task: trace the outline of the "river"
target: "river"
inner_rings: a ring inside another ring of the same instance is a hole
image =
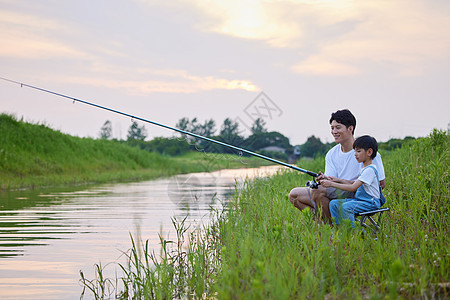
[[[105,277],[114,278],[116,273],[121,274],[116,264],[125,262],[124,252],[131,248],[130,233],[135,239],[149,240],[151,248],[157,250],[159,246],[158,234],[174,239],[175,237],[172,219],[182,220],[187,216],[186,223],[193,227],[208,223],[210,219],[210,207],[219,208],[228,202],[235,190],[235,186],[243,183],[244,179],[273,174],[280,167],[273,166],[254,169],[221,170],[216,172],[179,175],[168,178],[144,182],[109,184],[95,186],[45,190],[41,189],[0,193],[0,299],[79,299],[84,289],[80,283],[80,270],[89,280],[94,278],[94,264],[105,266]],[[83,299],[92,299],[87,291]]]

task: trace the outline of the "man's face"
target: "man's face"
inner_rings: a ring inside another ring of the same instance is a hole
[[[353,138],[352,132],[353,128],[353,126],[349,126],[348,128],[344,125],[333,120],[331,124],[331,133],[333,136],[335,140],[335,142],[340,144],[343,142]]]

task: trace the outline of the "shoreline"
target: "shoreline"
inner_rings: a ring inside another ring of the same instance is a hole
[[[4,184],[0,185],[0,192],[9,192],[42,189],[83,186],[89,186],[106,183],[114,183],[137,182],[148,180],[154,180],[178,175],[194,173],[213,172],[230,169],[240,169],[255,168],[274,165],[253,157],[240,157],[236,155],[221,155],[214,156],[215,153],[208,153],[208,158],[204,152],[194,153],[196,152],[177,157],[164,157],[165,160],[171,160],[178,167],[164,170],[151,168],[133,169],[84,174],[80,176],[80,174],[50,174],[47,176],[27,176],[10,184],[12,184],[5,188]],[[211,164],[211,156],[215,161]]]

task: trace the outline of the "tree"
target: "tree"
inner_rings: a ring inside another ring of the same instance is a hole
[[[213,119],[207,120],[202,124],[200,124],[197,118],[193,118],[190,122],[189,118],[183,117],[177,122],[176,127],[179,129],[189,132],[208,137],[213,136],[215,132],[215,122]]]
[[[193,118],[190,122],[189,118],[183,117],[177,122],[176,127],[179,129],[195,134],[207,137],[212,137],[215,132],[215,122],[213,119],[207,120],[202,124],[200,124],[197,118]],[[184,134],[180,134],[184,139],[190,143],[195,142],[196,145],[203,144],[204,143],[191,136]]]
[[[203,125],[200,126],[199,134],[206,137],[210,137],[213,136],[216,130],[215,127],[216,125],[214,120],[212,119],[208,120],[206,120]]]
[[[251,130],[252,134],[258,134],[267,132],[266,126],[266,122],[261,118],[257,118],[252,126]]]
[[[187,131],[188,131],[189,121],[189,119],[185,117],[182,118],[176,123],[175,127],[182,130]]]
[[[237,121],[233,121],[229,118],[227,118],[225,119],[220,131],[220,136],[221,136],[226,139],[226,138],[231,137],[238,135],[239,135],[239,123],[235,122]]]
[[[285,149],[287,153],[291,152],[293,147],[290,143],[289,139],[279,132],[274,131],[272,132],[265,132],[253,134],[246,139],[246,144],[252,151],[257,151],[270,146],[277,146]]]
[[[226,118],[222,124],[219,136],[215,138],[220,141],[234,146],[241,147],[243,143],[244,139],[240,134],[239,129],[239,123],[230,119],[231,118]],[[207,148],[213,152],[226,153],[235,153],[235,151],[228,148],[222,146],[218,146],[214,145],[214,147]]]
[[[325,143],[325,145],[321,142],[320,138],[318,138],[313,135],[309,137],[308,137],[307,141],[302,145],[300,150],[302,154],[302,156],[310,157],[314,157],[321,154],[325,153],[328,147]]]
[[[108,119],[103,125],[101,128],[100,133],[100,138],[103,139],[110,139],[112,136],[112,124]]]
[[[136,121],[133,121],[133,122],[128,131],[127,139],[128,141],[137,140],[144,141],[147,136],[147,133],[144,125],[143,125],[140,127]]]

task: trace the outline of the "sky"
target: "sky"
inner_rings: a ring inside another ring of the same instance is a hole
[[[204,121],[214,119],[219,130],[226,117],[238,122],[243,136],[249,135],[254,120],[259,117],[264,120],[269,131],[278,131],[288,137],[293,145],[304,143],[313,134],[324,142],[332,142],[328,120],[332,112],[348,107],[357,117],[356,136],[367,134],[374,136],[380,142],[395,138],[427,136],[434,128],[447,130],[450,123],[450,1],[444,0],[269,0],[265,1],[243,0],[209,1],[203,0],[95,0],[62,1],[58,0],[24,1],[19,0],[0,0],[0,77],[28,84],[87,101],[173,127],[183,117]],[[9,113],[30,122],[39,123],[75,136],[97,138],[102,125],[108,120],[112,123],[113,137],[125,139],[132,119],[5,81],[0,79],[0,113]],[[149,139],[159,136],[172,137],[175,132],[152,125],[140,123],[146,127]]]

